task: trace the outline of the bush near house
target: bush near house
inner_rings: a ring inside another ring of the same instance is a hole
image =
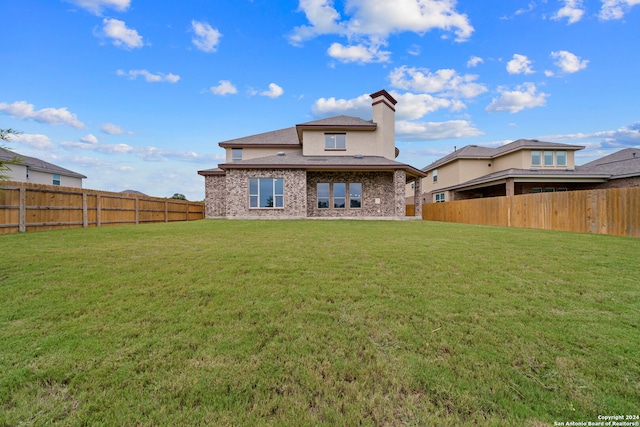
[[[639,281],[640,240],[634,238],[416,221],[209,221],[67,230],[0,237],[0,425],[421,425],[546,426],[558,421],[596,421],[599,414],[637,414],[640,391]]]

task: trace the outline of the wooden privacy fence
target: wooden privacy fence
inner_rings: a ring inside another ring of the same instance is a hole
[[[441,203],[431,203],[422,205],[422,218],[428,220],[450,222],[570,231],[636,237],[640,237],[640,187],[544,193],[456,201]],[[413,206],[409,205],[407,209],[407,215],[413,215]]]
[[[173,199],[156,198],[131,194],[91,190],[80,188],[64,187],[5,181],[0,184],[0,234],[18,232],[85,227],[93,227],[163,222],[198,220],[204,218],[204,203]]]

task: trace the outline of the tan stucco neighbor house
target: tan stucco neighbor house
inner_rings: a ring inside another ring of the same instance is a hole
[[[531,139],[521,139],[497,148],[484,147],[473,145],[462,147],[422,169],[427,175],[422,181],[421,203],[442,202],[486,197],[505,196],[533,193],[581,190],[622,186],[640,186],[640,156],[633,155],[639,149],[627,149],[581,166],[575,166],[575,152],[584,148],[583,146],[540,141]],[[407,185],[407,203],[414,203],[412,184]]]
[[[205,179],[205,194],[206,214],[207,218],[320,218],[324,217],[359,218],[401,218],[405,216],[405,188],[408,183],[414,182],[415,194],[420,195],[420,180],[425,173],[409,165],[395,161],[398,152],[395,146],[395,99],[384,90],[371,94],[373,119],[369,121],[349,116],[338,116],[300,124],[293,127],[218,143],[226,151],[226,162],[217,168],[198,171]],[[421,206],[417,205],[415,216],[421,217]]]
[[[8,180],[12,181],[29,183],[82,188],[82,180],[88,178],[81,174],[33,157],[25,156],[7,149],[0,148],[0,160],[9,161],[17,157],[20,160],[15,164],[6,165],[9,169],[6,173]]]

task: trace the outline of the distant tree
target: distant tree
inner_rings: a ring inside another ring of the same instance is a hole
[[[12,157],[14,158],[8,160],[4,160],[0,159],[0,181],[4,181],[8,179],[7,171],[10,171],[9,165],[15,164],[19,163],[22,159],[17,156]],[[10,128],[8,129],[0,129],[0,141],[8,142],[11,135],[16,135],[20,133]],[[3,145],[0,145],[0,148],[7,149],[7,147]]]
[[[185,195],[179,193],[175,193],[171,198],[171,199],[186,200],[187,200],[185,196]]]

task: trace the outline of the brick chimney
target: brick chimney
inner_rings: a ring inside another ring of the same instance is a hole
[[[377,151],[383,156],[392,160],[396,158],[395,139],[395,106],[397,102],[386,90],[382,90],[370,95],[372,99],[373,118],[373,122],[377,124],[376,135],[376,139]]]

